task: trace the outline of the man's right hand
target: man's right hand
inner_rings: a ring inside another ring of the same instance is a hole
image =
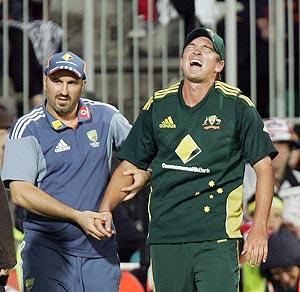
[[[112,214],[110,211],[106,210],[100,210],[98,214],[99,214],[100,218],[98,218],[95,220],[95,224],[102,237],[111,237],[115,232],[116,231],[112,230]]]
[[[98,212],[86,211],[76,211],[76,213],[74,221],[78,223],[85,232],[87,234],[93,237],[98,240],[104,239],[106,237],[110,237],[111,233],[107,232],[104,228],[104,231],[98,228],[99,225],[100,227],[101,223],[107,221],[103,219],[110,216]],[[110,212],[108,212],[110,215],[111,216]]]

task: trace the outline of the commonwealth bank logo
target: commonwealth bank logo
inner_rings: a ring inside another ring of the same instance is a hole
[[[190,161],[203,151],[200,148],[191,136],[190,133],[183,138],[175,150],[176,155],[177,154],[184,164]]]
[[[159,125],[159,128],[176,128],[176,125],[173,120],[171,116],[169,116],[163,120]]]

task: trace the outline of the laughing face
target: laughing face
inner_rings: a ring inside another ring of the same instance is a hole
[[[205,37],[198,37],[191,41],[185,48],[182,56],[180,60],[180,64],[185,77],[187,79],[192,82],[197,83],[205,82],[210,81],[214,81],[218,73],[221,72],[224,66],[224,61],[220,59],[220,57],[214,49],[213,44],[211,40]]]

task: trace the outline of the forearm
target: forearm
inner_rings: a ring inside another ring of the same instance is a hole
[[[18,205],[24,208],[33,213],[43,216],[63,220],[76,222],[76,219],[80,212],[62,203],[51,196],[45,192],[39,189],[30,183],[26,182],[18,181],[14,181],[10,183],[10,188],[13,202]]]
[[[134,165],[126,161],[122,161],[120,165],[115,170],[107,187],[99,208],[100,211],[106,210],[107,211],[111,211],[127,196],[129,192],[121,191],[122,188],[129,186],[133,183],[133,179],[132,176],[126,176],[122,173],[128,169],[131,169],[136,168]]]
[[[268,156],[257,163],[254,167],[257,177],[256,191],[255,198],[255,211],[253,220],[253,224],[256,226],[266,227],[269,215],[271,205],[274,191],[274,176],[271,161]]]

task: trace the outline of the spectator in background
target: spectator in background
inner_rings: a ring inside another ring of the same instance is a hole
[[[4,286],[6,286],[8,277],[11,269],[16,265],[15,246],[13,235],[12,222],[8,202],[4,188],[1,179],[0,184],[0,204],[1,208],[0,215],[0,292],[5,292]],[[0,116],[1,119],[1,113]]]
[[[14,116],[8,112],[8,111],[4,105],[0,104],[0,174],[1,172],[1,171],[3,163],[3,157],[5,145],[8,134],[9,129],[11,126],[14,120]]]
[[[244,263],[241,268],[241,279],[240,283],[241,287],[241,291],[246,292],[265,292],[266,286],[266,279],[261,276],[260,269],[259,267],[253,267],[246,263]],[[274,233],[278,232],[282,226],[283,222],[282,214],[283,208],[283,201],[276,195],[274,195],[273,198],[269,216],[267,226],[267,231],[269,236]],[[244,238],[246,238],[251,227],[255,210],[255,195],[253,195],[247,203],[247,214],[249,221],[243,225],[242,229]]]
[[[279,154],[272,162],[275,178],[275,188],[274,192],[284,201],[283,219],[288,222],[293,223],[296,228],[300,229],[300,172],[290,168],[289,163],[289,159],[292,149],[299,148],[299,142],[295,138],[294,131],[291,125],[284,118],[271,117],[273,118],[264,119],[264,123]],[[246,201],[255,191],[254,186],[256,180],[253,169],[248,166],[246,168],[244,178],[244,190]]]
[[[264,119],[270,116],[269,109],[269,97],[270,95],[269,80],[270,75],[269,70],[269,46],[276,46],[275,42],[276,36],[270,35],[269,26],[269,12],[274,13],[276,1],[272,2],[272,7],[269,6],[270,1],[266,0],[255,1],[256,12],[256,52],[257,50],[256,59],[257,73],[256,77],[257,95],[257,110]],[[250,2],[249,0],[240,0],[239,2],[245,7],[244,10],[237,14],[237,34],[239,47],[238,50],[238,85],[243,88],[246,95],[250,94],[251,88],[250,81],[250,57],[251,53],[250,48]],[[294,66],[295,86],[295,94],[296,98],[295,105],[295,112],[299,112],[299,102],[296,101],[299,97],[299,69],[299,54],[295,53],[294,56],[287,56],[288,50],[287,48],[286,51],[285,64],[288,65],[288,59],[291,58],[295,62]],[[299,6],[298,8],[299,2],[296,0],[292,1],[293,9],[293,18],[294,44],[293,44],[295,52],[299,51]],[[286,21],[284,26],[286,35],[285,44],[288,49],[288,38],[287,40],[289,26]],[[287,14],[288,0],[284,1],[285,16]],[[224,23],[222,23],[222,30],[224,27]],[[259,52],[264,52],[264,54],[260,54]],[[271,60],[272,62],[276,62],[276,60]],[[287,21],[287,17],[284,18]]]
[[[42,104],[42,93],[43,85],[42,81],[43,73],[43,66],[45,61],[54,53],[60,51],[62,42],[63,32],[62,28],[58,25],[50,20],[46,22],[42,20],[43,16],[43,0],[29,0],[29,23],[23,23],[23,1],[19,0],[13,0],[8,2],[9,8],[9,75],[11,78],[14,89],[16,93],[22,92],[24,88],[23,81],[23,31],[26,30],[29,40],[29,52],[28,56],[29,60],[29,90],[30,106],[35,107]],[[1,43],[0,67],[3,67],[3,60],[2,56],[3,52],[3,46]],[[2,43],[2,23],[1,28],[0,40]],[[48,3],[50,9],[50,0]]]
[[[4,286],[6,285],[8,277],[10,271],[16,264],[15,245],[13,235],[12,223],[11,216],[8,199],[7,197],[1,179],[0,184],[0,248],[0,292],[4,291]],[[9,129],[14,121],[14,117],[1,102],[0,105],[0,174],[2,169],[3,161],[3,157],[5,145],[7,138]]]
[[[156,5],[156,0],[151,0],[151,4],[149,2],[150,0],[139,0],[138,3],[138,22],[137,27],[132,28],[127,34],[127,37],[132,38],[142,38],[148,36],[146,35],[152,31],[149,31],[150,27],[150,22],[152,25],[152,30],[155,25],[156,25],[158,17],[158,13]],[[152,6],[151,13],[148,8],[149,4]]]
[[[287,229],[281,229],[280,231],[271,235],[269,239],[269,250],[268,254],[267,261],[261,265],[261,270],[262,274],[266,276],[268,283],[267,292],[296,292],[300,291],[300,284],[299,280],[300,272],[300,241]]]

